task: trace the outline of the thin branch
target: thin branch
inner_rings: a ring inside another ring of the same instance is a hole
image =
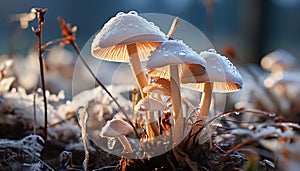
[[[175,31],[179,24],[178,23],[179,18],[177,17],[175,17],[173,21],[171,26],[167,35],[168,38],[171,39],[173,35],[175,32]]]
[[[39,62],[41,79],[43,95],[44,105],[44,132],[45,148],[45,152],[47,148],[47,133],[48,135],[47,128],[47,106],[46,91],[44,73],[43,61],[42,52],[43,54],[42,45],[42,27],[44,23],[44,16],[47,10],[47,9],[40,8],[36,8],[32,10],[35,12],[36,12],[38,20],[38,28],[36,31],[33,27],[32,30],[38,38],[38,46]]]
[[[36,134],[36,98],[37,88],[34,88],[33,99],[33,107],[34,121],[33,130],[35,136]]]

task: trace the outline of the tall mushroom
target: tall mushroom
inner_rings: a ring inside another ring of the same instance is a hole
[[[178,143],[182,140],[184,133],[184,120],[181,109],[181,98],[179,78],[178,65],[185,64],[196,64],[201,66],[204,72],[206,64],[204,60],[200,58],[197,53],[187,46],[181,41],[175,40],[171,40],[164,42],[154,50],[148,60],[146,68],[152,70],[163,67],[169,66],[169,75],[171,91],[172,106],[173,110],[174,124],[174,136],[173,143]]]
[[[130,62],[132,70],[136,79],[141,92],[143,98],[147,95],[141,91],[147,84],[147,79],[145,74],[142,68],[140,60],[146,60],[152,50],[153,50],[163,42],[167,40],[165,34],[160,31],[158,27],[141,17],[135,11],[131,11],[126,14],[122,12],[119,13],[108,21],[101,30],[95,37],[92,43],[91,51],[92,55],[98,58],[109,61],[126,62]]]
[[[181,77],[181,83],[186,84],[185,86],[195,89],[202,92],[202,95],[200,105],[200,112],[202,116],[208,116],[210,106],[211,102],[212,92],[216,92],[223,93],[233,92],[241,89],[243,84],[241,76],[237,69],[227,58],[216,53],[215,49],[209,49],[211,50],[201,52],[200,55],[206,62],[207,66],[206,69],[206,73],[200,73],[195,72],[194,66],[190,65],[185,65],[182,72]]]
[[[113,137],[118,138],[122,145],[123,145],[124,151],[131,152],[132,152],[132,148],[130,144],[125,136],[126,135],[133,131],[133,129],[130,124],[120,119],[113,119],[109,121],[108,121],[101,131],[100,134],[101,137]]]

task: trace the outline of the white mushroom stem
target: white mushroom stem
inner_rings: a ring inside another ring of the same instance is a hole
[[[172,103],[174,122],[174,128],[173,143],[177,144],[183,139],[184,131],[184,119],[182,114],[181,105],[181,98],[180,87],[178,70],[178,66],[176,65],[170,65],[170,85],[172,94],[171,99],[172,99]]]
[[[129,57],[130,62],[132,71],[138,84],[142,97],[143,98],[147,97],[146,96],[146,94],[142,91],[143,89],[148,83],[146,76],[142,68],[142,67],[137,50],[136,43],[132,43],[132,44],[127,45],[127,50]]]
[[[132,148],[127,138],[123,135],[119,136],[118,137],[118,138],[122,145],[123,145],[124,151],[131,152],[132,152]]]
[[[149,138],[150,139],[155,137],[155,134],[152,128],[150,120],[150,115],[151,115],[149,111],[146,111],[145,116],[145,122],[146,128],[146,132]]]
[[[211,82],[204,82],[204,86],[201,98],[200,107],[200,112],[201,116],[207,117],[209,112],[212,96],[213,83]]]
[[[157,125],[156,122],[154,115],[156,113],[152,112],[149,112],[149,116],[150,124],[151,128],[154,133],[155,136],[159,136],[159,130]]]

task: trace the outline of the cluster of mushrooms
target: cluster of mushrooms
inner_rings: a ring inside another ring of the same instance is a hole
[[[278,110],[275,112],[282,114],[282,115],[295,114],[299,113],[300,109],[299,105],[300,96],[299,98],[300,90],[300,86],[299,88],[300,83],[299,79],[295,79],[299,76],[298,62],[297,58],[288,52],[282,49],[278,49],[264,56],[261,61],[261,66],[266,70],[270,72],[264,80],[264,85],[270,92],[273,96],[274,99],[280,99],[280,102],[274,102],[277,106]],[[292,118],[287,118],[290,119]]]
[[[260,62],[260,66],[252,64],[241,67],[240,66],[240,70],[243,75],[245,81],[247,81],[241,92],[237,93],[234,99],[235,103],[235,108],[239,109],[243,108],[250,109],[258,109],[264,111],[273,112],[283,117],[287,120],[292,121],[298,120],[297,115],[300,111],[300,80],[296,79],[300,73],[299,66],[299,62],[297,58],[293,55],[287,51],[282,49],[277,49],[264,56]]]
[[[121,12],[109,20],[95,37],[91,46],[91,52],[94,57],[109,61],[122,62],[129,62],[133,73],[138,84],[142,99],[134,106],[134,112],[141,116],[143,121],[136,124],[144,131],[144,135],[141,141],[152,143],[154,138],[163,134],[168,137],[171,137],[169,141],[172,147],[178,145],[187,134],[186,126],[187,116],[183,115],[182,104],[182,99],[180,87],[187,87],[202,92],[198,114],[202,119],[206,120],[209,112],[213,92],[224,93],[233,92],[242,89],[242,78],[235,66],[225,57],[217,53],[213,48],[198,54],[180,40],[173,40],[162,32],[157,26],[138,15],[134,10],[127,13]],[[133,127],[126,121],[119,119],[111,119],[101,130],[100,137],[117,137],[124,147],[124,151],[129,153],[134,150],[125,136],[133,131]],[[146,69],[142,68],[141,61],[146,63]],[[157,122],[159,117],[162,117],[161,122]]]

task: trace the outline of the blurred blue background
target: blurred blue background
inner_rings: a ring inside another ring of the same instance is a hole
[[[83,47],[84,43],[96,32],[100,29],[106,21],[120,11],[126,11],[135,10],[141,13],[162,13],[177,16],[189,22],[204,32],[219,52],[225,47],[232,47],[240,59],[246,62],[257,62],[266,54],[276,49],[281,48],[286,50],[298,57],[300,50],[300,21],[300,0],[213,0],[214,6],[207,7],[204,2],[212,2],[209,0],[164,0],[159,1],[147,0],[125,0],[103,1],[94,0],[84,1],[78,1],[66,0],[62,1],[54,0],[43,1],[29,0],[23,1],[15,0],[0,1],[0,20],[2,21],[0,25],[0,55],[13,52],[25,55],[29,49],[37,40],[36,36],[32,34],[30,27],[36,26],[36,22],[29,23],[29,28],[25,30],[19,29],[19,22],[9,22],[9,16],[13,14],[27,12],[33,7],[39,7],[48,8],[46,15],[46,22],[44,26],[43,43],[56,38],[60,37],[60,29],[56,17],[61,15],[66,21],[78,26],[77,38],[77,42],[80,48]]]

